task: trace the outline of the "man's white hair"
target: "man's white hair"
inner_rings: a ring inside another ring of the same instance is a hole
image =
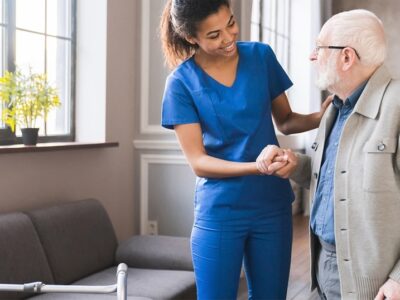
[[[367,10],[361,9],[357,9],[339,13],[330,18],[325,24],[323,30],[328,38],[331,45],[334,46],[347,46],[355,48],[361,59],[360,61],[363,65],[370,66],[377,66],[382,65],[386,57],[387,48],[385,34],[382,22],[375,14]]]

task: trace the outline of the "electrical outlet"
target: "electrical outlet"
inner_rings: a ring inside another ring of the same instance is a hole
[[[158,235],[158,222],[155,220],[148,220],[148,221],[147,225],[148,223],[147,233],[150,235]]]

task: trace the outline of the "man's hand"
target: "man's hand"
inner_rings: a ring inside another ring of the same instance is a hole
[[[275,175],[284,178],[288,178],[294,171],[296,169],[298,160],[296,155],[289,149],[282,149],[274,145],[269,145],[264,148],[258,157],[256,161],[257,168],[262,174],[271,175]]]
[[[281,149],[275,145],[268,145],[263,149],[259,155],[256,160],[256,166],[260,173],[267,175],[271,175],[276,170],[286,165],[287,161],[285,154],[283,149]]]
[[[284,156],[286,159],[286,164],[282,166],[271,164],[268,169],[269,172],[272,172],[272,174],[278,176],[282,178],[287,178],[294,172],[297,167],[298,161],[298,159],[295,153],[294,153],[289,149],[285,149],[284,152]]]
[[[374,300],[382,300],[386,299],[391,300],[400,300],[400,283],[392,279],[388,279],[381,287],[377,295]]]

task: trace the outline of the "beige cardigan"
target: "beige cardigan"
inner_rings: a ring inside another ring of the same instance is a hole
[[[339,144],[334,179],[334,210],[336,247],[341,286],[342,299],[374,299],[381,285],[390,277],[400,283],[400,132],[400,80],[392,79],[386,68],[382,65],[371,77],[343,129]],[[299,165],[291,178],[300,184],[310,189],[311,203],[315,193],[316,185],[319,174],[326,135],[333,124],[334,112],[335,108],[331,104],[322,120],[313,148],[316,152],[313,158],[299,154]],[[315,236],[311,233],[312,289],[316,286],[315,271]]]

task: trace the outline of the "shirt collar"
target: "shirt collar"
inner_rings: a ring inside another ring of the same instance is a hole
[[[333,105],[338,109],[340,109],[345,103],[349,103],[351,108],[354,108],[366,85],[368,81],[368,80],[359,85],[359,87],[343,102],[336,94],[334,97],[333,101]]]

